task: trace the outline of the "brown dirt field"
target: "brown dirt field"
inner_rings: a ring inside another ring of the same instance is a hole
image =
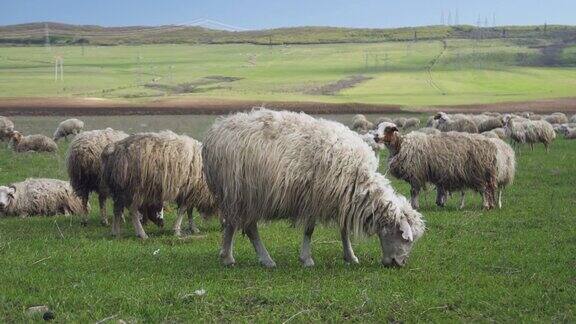
[[[0,115],[12,116],[17,115],[43,116],[50,115],[172,115],[205,114],[224,114],[249,110],[253,107],[261,106],[263,102],[255,101],[236,101],[230,100],[177,98],[173,99],[165,99],[140,103],[136,102],[89,98],[0,98]],[[463,112],[476,113],[486,111],[509,112],[530,111],[540,113],[560,111],[565,112],[576,112],[576,97],[520,102],[510,102],[491,104],[480,104],[420,107],[405,107],[398,105],[347,103],[297,102],[282,101],[267,103],[268,108],[298,111],[314,114],[357,113],[376,114],[410,112],[435,112],[440,110],[448,112]]]

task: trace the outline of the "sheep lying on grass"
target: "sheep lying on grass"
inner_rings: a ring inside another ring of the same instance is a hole
[[[67,139],[69,135],[75,135],[80,133],[84,127],[84,122],[78,119],[68,119],[61,122],[54,133],[53,138],[55,142],[61,138]]]
[[[495,162],[497,153],[496,148],[489,139],[478,134],[465,134],[454,132],[442,133],[438,135],[427,135],[417,132],[413,132],[405,136],[401,136],[396,127],[387,127],[382,138],[377,138],[376,142],[384,143],[390,151],[389,168],[390,173],[397,178],[407,181],[411,186],[411,203],[413,208],[418,209],[419,205],[418,197],[421,189],[429,182],[435,184],[438,192],[436,202],[440,207],[444,205],[446,191],[457,191],[465,189],[472,189],[479,192],[483,195],[484,207],[488,209],[493,208],[496,185],[497,172]]]
[[[365,116],[361,114],[358,114],[353,117],[352,121],[352,125],[351,129],[361,134],[365,134],[366,133],[370,130],[374,128],[374,124],[368,120]]]
[[[241,229],[251,241],[262,264],[267,267],[274,267],[275,263],[260,240],[257,223],[262,220],[288,219],[304,228],[304,236],[300,256],[301,262],[306,266],[312,266],[314,262],[311,256],[311,237],[317,222],[338,223],[344,249],[345,262],[358,263],[350,242],[350,234],[379,234],[383,256],[383,264],[389,266],[401,266],[405,264],[413,244],[424,233],[424,222],[420,214],[411,207],[405,198],[395,192],[386,178],[377,172],[378,162],[371,150],[361,138],[339,123],[311,117],[303,113],[277,112],[263,109],[245,113],[239,113],[217,121],[207,132],[202,152],[207,182],[226,222],[223,237],[221,256],[225,265],[235,264],[232,248],[234,232]]]
[[[0,214],[8,216],[17,216],[24,217],[37,215],[42,216],[48,216],[60,214],[80,214],[87,213],[88,205],[84,205],[81,200],[73,191],[68,182],[54,179],[28,179],[22,182],[14,183],[8,186],[0,186]]]
[[[438,120],[438,124],[437,128],[443,132],[455,131],[460,132],[474,133],[478,133],[478,128],[474,122],[469,119],[465,116],[456,115],[450,116],[443,112],[439,112],[434,118],[434,119]]]
[[[504,119],[506,134],[509,137],[517,144],[529,143],[532,150],[535,143],[543,143],[545,147],[546,151],[548,151],[549,146],[554,140],[557,137],[551,124],[544,120],[530,120],[514,117],[510,115],[506,115]]]
[[[566,140],[567,139],[576,139],[576,127],[569,127],[566,125],[562,125],[559,130],[559,133],[563,134]]]
[[[42,135],[33,135],[23,136],[19,131],[13,131],[11,134],[11,138],[9,146],[16,152],[27,152],[31,151],[36,152],[56,152],[58,148],[57,144],[53,140],[46,136]]]
[[[0,140],[3,141],[11,139],[11,135],[14,130],[14,124],[9,118],[2,116],[0,116]]]
[[[208,215],[214,213],[216,209],[211,195],[206,184],[202,169],[201,143],[189,137],[175,134],[169,131],[157,133],[145,133],[135,134],[107,146],[102,153],[102,178],[109,189],[114,201],[114,216],[112,228],[113,235],[120,236],[121,230],[121,215],[125,207],[129,209],[133,224],[138,237],[145,239],[147,235],[142,227],[139,210],[155,206],[162,206],[164,202],[175,202],[178,207],[178,216],[174,226],[175,235],[181,235],[181,224],[185,213],[188,213],[190,229],[193,233],[198,231],[193,221],[193,209],[197,208],[201,214]]]
[[[88,203],[89,194],[92,192],[98,192],[101,220],[102,225],[108,225],[108,219],[106,211],[106,200],[108,195],[108,191],[102,179],[102,169],[101,156],[102,152],[106,146],[127,137],[126,133],[109,128],[102,130],[96,130],[84,132],[75,137],[72,141],[68,149],[66,161],[68,174],[71,186],[82,200],[85,205]],[[87,223],[87,213],[82,222]]]
[[[560,113],[558,112],[544,117],[544,120],[550,123],[551,124],[564,124],[569,122],[568,118],[567,117],[564,113]]]

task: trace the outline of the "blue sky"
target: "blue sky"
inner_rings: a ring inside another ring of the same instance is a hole
[[[395,27],[440,24],[442,12],[446,21],[450,11],[452,22],[458,10],[459,23],[476,24],[479,17],[483,24],[486,19],[491,24],[495,15],[497,25],[526,24],[576,24],[576,0],[400,0],[240,0],[210,0],[206,1],[190,0],[0,0],[0,25],[42,21],[49,21],[79,24],[92,24],[110,26],[174,24],[190,22],[200,18],[208,18],[236,26],[252,29],[297,26]]]

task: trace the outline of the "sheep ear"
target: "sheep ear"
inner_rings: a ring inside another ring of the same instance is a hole
[[[411,227],[407,221],[406,220],[402,220],[399,227],[402,234],[403,239],[408,240],[406,241],[412,242],[413,240],[413,233]]]
[[[12,197],[13,197],[16,191],[16,187],[12,186],[11,185],[8,189],[8,195]]]

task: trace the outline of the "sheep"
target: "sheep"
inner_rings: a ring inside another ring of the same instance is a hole
[[[506,134],[509,137],[517,144],[529,143],[532,150],[534,143],[543,143],[545,147],[546,152],[548,152],[549,145],[553,142],[556,137],[556,134],[551,124],[544,120],[530,120],[515,118],[507,114],[504,119]]]
[[[9,140],[13,131],[14,131],[14,124],[9,118],[2,116],[0,116],[0,140],[2,141]]]
[[[502,194],[504,189],[513,182],[516,170],[516,159],[514,151],[510,145],[496,137],[488,139],[495,145],[497,152],[496,157],[497,179],[498,201],[498,208],[502,209]],[[465,204],[465,192],[461,191],[461,198],[460,209],[464,208]]]
[[[404,117],[398,117],[394,119],[393,122],[398,127],[402,128],[406,126],[406,121],[408,120]]]
[[[576,114],[572,115],[569,122],[572,123],[576,123]]]
[[[418,127],[420,125],[420,121],[418,118],[413,117],[406,119],[404,126],[404,128]]]
[[[365,116],[361,114],[358,114],[353,117],[352,123],[352,127],[351,129],[361,134],[366,134],[369,130],[374,128],[374,126]]]
[[[568,127],[567,125],[562,125],[560,128],[559,133],[563,134],[566,140],[567,139],[576,139],[576,128],[572,127]],[[377,145],[376,143],[375,145]]]
[[[561,113],[554,113],[550,115],[545,117],[543,119],[551,124],[561,124],[568,123],[568,119],[565,114]]]
[[[11,134],[11,138],[9,146],[16,152],[27,152],[31,151],[36,152],[56,152],[58,148],[57,144],[53,140],[46,136],[42,135],[33,135],[23,136],[19,131],[13,131]]]
[[[385,122],[389,123],[393,123],[393,120],[391,118],[385,117],[379,117],[374,125],[374,129],[377,129],[380,124],[380,123]]]
[[[13,183],[7,186],[0,186],[0,214],[8,216],[15,216],[24,217],[36,215],[43,216],[50,216],[60,214],[64,215],[86,213],[89,206],[85,206],[80,199],[74,192],[68,182],[54,179],[35,179],[31,178],[21,182]]]
[[[240,113],[218,120],[207,132],[202,152],[207,183],[226,222],[220,256],[225,265],[235,264],[232,248],[234,232],[241,229],[251,241],[262,265],[273,268],[275,264],[260,240],[257,225],[259,220],[289,219],[305,229],[299,258],[304,266],[314,266],[311,254],[311,238],[316,222],[332,223],[336,222],[339,226],[344,252],[344,260],[349,263],[359,263],[350,244],[350,234],[379,234],[383,256],[382,263],[387,266],[404,266],[413,244],[424,233],[424,221],[420,213],[411,208],[407,200],[395,192],[386,178],[377,172],[378,163],[368,146],[356,135],[341,124],[299,113],[261,109],[245,113]]]
[[[482,121],[478,124],[477,125],[479,134],[480,133],[481,133],[492,130],[496,128],[502,128],[504,125],[501,117],[488,117]]]
[[[84,122],[78,119],[68,119],[61,122],[55,131],[53,137],[54,141],[58,141],[61,137],[67,139],[69,135],[75,135],[80,133],[84,127]]]
[[[108,195],[108,191],[102,180],[101,172],[101,156],[102,152],[107,145],[125,138],[129,135],[123,132],[109,128],[102,130],[94,130],[81,133],[72,140],[68,150],[66,160],[67,170],[71,185],[75,192],[82,200],[85,205],[88,203],[89,194],[97,191],[99,200],[101,223],[103,225],[108,225],[108,219],[106,209],[106,200]],[[86,224],[88,215],[84,215],[83,223]]]
[[[198,232],[193,220],[193,209],[197,208],[202,215],[212,215],[216,210],[215,204],[206,184],[202,169],[201,143],[187,136],[176,134],[170,131],[164,131],[159,133],[139,133],[108,145],[102,152],[102,177],[109,190],[114,202],[114,214],[112,228],[112,234],[120,238],[121,232],[120,223],[123,209],[128,208],[138,237],[144,240],[148,237],[143,228],[140,219],[139,210],[148,206],[161,206],[165,202],[175,202],[178,207],[178,216],[173,228],[176,236],[181,236],[181,224],[185,213],[188,213],[189,223],[191,232]]]
[[[435,128],[429,127],[425,127],[423,128],[417,129],[412,132],[417,132],[429,135],[436,135],[441,133],[441,131]]]
[[[499,135],[494,132],[490,131],[487,131],[480,134],[489,138],[495,138],[499,139]]]
[[[474,133],[478,133],[478,128],[474,122],[464,116],[465,117],[458,116],[454,117],[446,114],[440,111],[434,118],[438,121],[438,126],[437,128],[443,132],[456,131],[461,132]]]
[[[494,133],[501,139],[505,139],[507,138],[505,129],[502,127],[498,127],[500,128],[495,128],[490,131]]]
[[[438,135],[430,135],[414,132],[404,136],[400,135],[398,129],[394,127],[387,127],[383,137],[375,139],[379,143],[384,143],[390,152],[389,161],[389,172],[395,177],[411,184],[411,203],[413,208],[418,209],[419,205],[418,196],[421,189],[425,187],[427,182],[433,183],[437,189],[437,205],[444,206],[445,191],[453,191],[471,188],[483,194],[483,208],[490,209],[494,207],[494,197],[496,186],[496,147],[485,137],[478,134],[466,134],[455,132],[442,133]]]
[[[438,126],[438,121],[439,120],[435,119],[435,115],[432,115],[434,116],[430,116],[427,120],[426,125],[427,128],[437,128]]]

